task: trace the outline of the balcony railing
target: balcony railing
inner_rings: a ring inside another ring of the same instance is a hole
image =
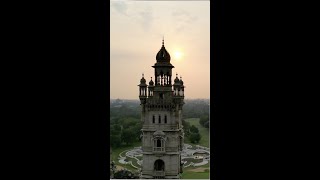
[[[165,150],[165,148],[163,147],[154,147],[153,150],[155,152],[164,152]]]
[[[142,147],[143,152],[149,152],[153,151],[154,152],[177,152],[179,150],[178,147],[165,147],[167,148],[159,147],[155,147],[151,148],[153,147],[149,147],[143,146],[145,147]]]

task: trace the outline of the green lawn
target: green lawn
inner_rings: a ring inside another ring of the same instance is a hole
[[[137,160],[133,158],[127,157],[128,160],[133,162],[132,163],[132,164],[137,167],[140,168],[142,167],[137,163]],[[134,169],[135,169],[135,168],[134,167]]]
[[[130,170],[137,170],[134,168],[129,164],[122,164],[118,162],[118,158],[120,153],[126,150],[130,150],[134,148],[135,147],[141,146],[141,142],[136,142],[131,145],[125,146],[126,147],[114,148],[112,150],[111,158],[115,163],[115,164],[123,167]],[[125,152],[121,155],[124,156],[125,156]],[[134,164],[135,166],[135,162],[133,162]]]
[[[201,137],[201,139],[199,143],[195,144],[190,142],[188,138],[185,138],[185,143],[187,143],[193,145],[200,145],[202,146],[209,147],[209,129],[205,128],[202,126],[201,126],[199,122],[200,118],[188,118],[190,119],[186,119],[184,120],[190,123],[190,127],[192,125],[196,126],[199,130]]]
[[[190,171],[190,170],[198,168],[208,168],[210,167],[209,162],[208,164],[198,167],[194,167],[190,166],[186,168],[183,168],[182,179],[209,179],[210,171],[209,169],[204,172],[196,172]]]
[[[185,161],[196,163],[202,162],[204,160],[200,159],[188,158],[182,159]]]
[[[182,179],[209,179],[209,172],[194,172],[186,171],[188,172],[184,172],[182,175]]]

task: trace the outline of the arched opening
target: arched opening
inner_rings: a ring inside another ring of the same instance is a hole
[[[154,166],[154,170],[157,171],[164,171],[165,167],[164,165],[164,161],[159,159],[155,161]]]
[[[161,147],[161,140],[159,138],[157,141],[157,147]]]

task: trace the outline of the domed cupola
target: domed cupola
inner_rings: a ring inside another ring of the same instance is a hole
[[[183,85],[182,77],[180,75],[180,84]]]
[[[179,84],[180,82],[179,77],[178,79],[178,74],[176,74],[176,77],[174,81],[174,84]]]
[[[144,75],[142,75],[142,77],[140,81],[141,86],[142,84],[146,84],[146,80],[144,79]]]
[[[151,79],[149,82],[149,86],[153,86],[154,84],[153,80],[152,82],[152,76]]]
[[[164,46],[164,39],[162,42],[162,46],[159,52],[157,53],[156,58],[157,62],[170,62],[171,58],[169,53],[167,51]]]

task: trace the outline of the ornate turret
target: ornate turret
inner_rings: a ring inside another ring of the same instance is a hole
[[[184,88],[185,86],[183,84],[182,78],[180,75],[180,96],[184,96]]]
[[[141,103],[143,103],[144,105],[145,101],[146,97],[147,99],[147,87],[146,80],[144,78],[144,74],[142,74],[142,78],[141,78],[139,86],[138,84],[139,88],[139,97],[141,101]]]
[[[175,93],[173,93],[175,97],[178,96],[179,96],[179,92],[181,88],[181,84],[179,78],[178,79],[178,74],[176,74],[176,78],[175,78],[173,86],[175,86],[173,88],[173,92]]]
[[[148,90],[149,97],[152,97],[153,96],[154,88],[154,82],[152,80],[152,76],[151,79],[149,83]]]

